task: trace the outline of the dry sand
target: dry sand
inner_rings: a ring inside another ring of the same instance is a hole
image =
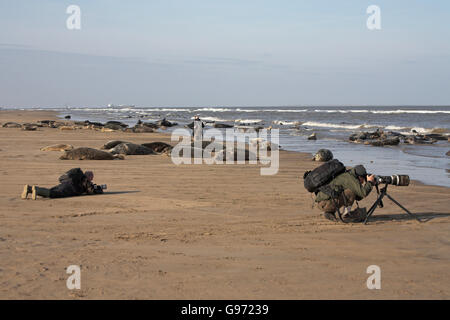
[[[99,147],[108,140],[119,139],[135,142],[169,141],[169,136],[158,133],[105,133],[87,130],[65,131],[47,128],[32,132],[0,127],[0,299],[108,299],[112,298],[167,299],[377,299],[385,298],[404,299],[448,299],[450,295],[450,193],[448,188],[428,186],[415,182],[409,187],[390,187],[390,194],[428,222],[420,223],[412,220],[386,198],[384,209],[377,209],[370,225],[333,223],[323,218],[317,208],[311,209],[312,201],[300,178],[305,170],[316,166],[305,153],[280,152],[280,172],[274,176],[260,176],[259,165],[189,165],[175,166],[167,156],[129,156],[124,161],[58,161],[60,153],[39,151],[42,146],[58,143],[67,143],[76,146]],[[52,187],[62,173],[73,167],[94,170],[96,183],[109,185],[105,195],[57,199],[20,200],[20,196],[24,183]],[[52,112],[0,111],[0,122],[14,121],[21,122],[56,118]],[[67,290],[65,268],[70,265],[81,265],[81,290]],[[366,286],[368,265],[378,265],[381,269],[381,290],[369,290]],[[375,192],[359,204],[369,206],[376,198]]]

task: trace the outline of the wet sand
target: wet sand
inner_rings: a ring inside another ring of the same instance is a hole
[[[311,209],[312,198],[303,187],[302,172],[316,166],[308,154],[281,151],[280,156],[280,170],[276,176],[260,176],[260,165],[174,165],[169,157],[163,155],[145,156],[128,156],[124,161],[59,161],[60,152],[42,152],[39,148],[52,144],[61,143],[98,148],[107,141],[117,139],[135,142],[170,141],[170,137],[160,133],[107,133],[88,130],[63,131],[47,128],[30,131],[0,127],[0,299],[13,299],[261,299],[450,299],[450,189],[413,182],[409,187],[390,187],[390,194],[427,222],[417,223],[386,198],[384,209],[377,209],[369,225],[335,223],[324,219],[317,208]],[[55,185],[59,176],[72,167],[94,170],[96,183],[109,185],[105,195],[57,199],[20,200],[23,184],[35,184],[46,187]],[[40,111],[0,111],[0,124],[10,121],[23,122],[56,118],[55,113]],[[67,290],[65,269],[70,265],[81,265],[81,290]],[[378,265],[381,269],[381,290],[369,290],[366,285],[368,265]],[[370,206],[377,197],[374,192],[359,205]]]

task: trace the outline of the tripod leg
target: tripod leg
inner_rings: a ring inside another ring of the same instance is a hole
[[[418,222],[422,222],[417,216],[413,214],[408,210],[404,207],[398,202],[388,194],[386,192],[386,196],[397,205],[410,215],[415,218]]]
[[[382,200],[382,199],[386,193],[382,190],[380,194],[375,202],[371,207],[367,213],[364,223],[365,224],[367,224],[368,220],[375,210],[379,204]]]

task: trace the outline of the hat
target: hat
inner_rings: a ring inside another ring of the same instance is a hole
[[[357,176],[361,176],[366,177],[367,175],[366,169],[362,165],[358,165],[354,167],[354,171]]]

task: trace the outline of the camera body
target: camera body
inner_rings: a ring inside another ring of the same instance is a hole
[[[381,184],[389,184],[397,186],[408,186],[410,182],[410,179],[408,175],[401,175],[381,176],[375,175],[375,183],[376,185]]]
[[[103,185],[94,185],[94,189],[100,193],[104,192],[102,191],[106,189],[107,189],[107,185],[105,184],[101,184]]]

